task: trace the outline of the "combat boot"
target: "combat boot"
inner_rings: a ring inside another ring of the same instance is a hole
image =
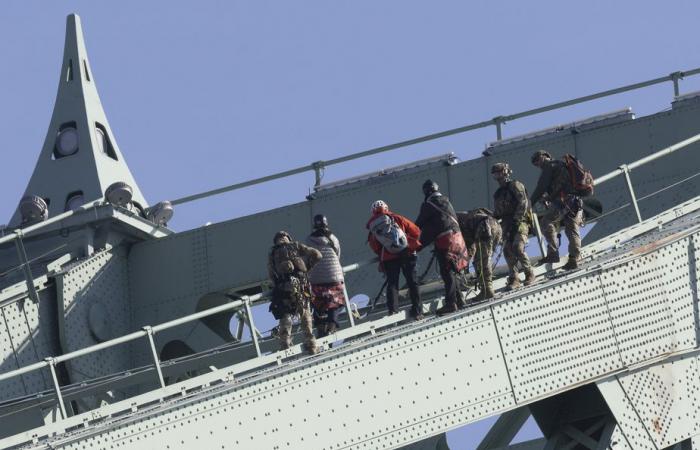
[[[515,290],[521,286],[521,283],[517,275],[512,275],[514,276],[509,276],[507,280],[506,290],[509,291]]]
[[[304,348],[310,355],[314,355],[318,353],[319,352],[318,347],[315,340],[310,340],[304,343]]]
[[[532,270],[529,271],[525,273],[525,278],[524,283],[523,281],[524,286],[529,286],[533,284],[537,278]]]
[[[456,312],[458,311],[458,306],[454,303],[449,303],[436,310],[436,314],[439,316]]]
[[[567,262],[562,268],[567,271],[577,269],[579,266],[579,260],[576,258],[569,257]]]
[[[317,337],[320,338],[326,337],[329,334],[328,329],[328,325],[324,323],[322,323],[317,325],[316,330],[317,328]]]
[[[538,262],[539,265],[550,264],[559,263],[560,261],[560,257],[558,253],[550,252],[548,252],[546,257],[541,258]]]
[[[424,319],[424,316],[421,311],[411,309],[409,316],[414,319],[412,320],[419,321]]]
[[[486,284],[481,290],[477,296],[472,299],[473,302],[478,302],[488,300],[494,297],[495,294],[491,283],[486,283]]]

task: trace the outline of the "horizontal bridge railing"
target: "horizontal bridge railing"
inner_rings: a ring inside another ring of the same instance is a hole
[[[674,96],[680,95],[679,81],[684,78],[700,74],[700,68],[690,70],[674,72],[668,75],[564,101],[508,115],[497,116],[491,119],[472,124],[407,140],[374,148],[325,161],[317,161],[310,164],[285,171],[203,192],[182,197],[171,201],[173,205],[182,204],[278,179],[312,171],[315,173],[315,187],[320,186],[325,168],[346,162],[434,140],[492,126],[496,127],[497,140],[502,140],[502,127],[505,123],[522,118],[536,115],[590,101],[656,85],[662,83],[673,82]]]
[[[43,361],[32,364],[16,370],[0,374],[0,382],[14,377],[45,368],[49,368],[52,376],[53,386],[62,418],[68,417],[58,381],[55,366],[60,363],[143,338],[147,339],[151,350],[160,386],[165,388],[165,382],[161,368],[161,362],[157,352],[153,336],[160,332],[217,314],[238,309],[243,307],[256,351],[258,357],[262,356],[251,308],[253,304],[266,302],[270,298],[271,292],[263,292],[250,296],[242,296],[237,300],[176,319],[153,326],[144,326],[141,330],[91,346],[58,356],[47,358]],[[378,260],[374,258],[343,267],[343,272],[348,273],[359,269],[370,264],[374,263]],[[355,326],[348,300],[348,314],[351,326]],[[345,295],[347,300],[347,291]]]
[[[636,216],[639,223],[643,221],[638,204],[638,200],[636,196],[630,176],[630,172],[634,169],[668,155],[678,150],[685,148],[694,143],[700,141],[700,133],[689,138],[667,147],[629,164],[623,165],[611,172],[595,179],[595,185],[599,185],[620,175],[624,175],[631,203],[635,211]]]
[[[243,296],[229,303],[211,308],[154,326],[144,326],[141,330],[98,344],[58,356],[47,358],[43,361],[39,362],[8,372],[0,374],[0,381],[2,381],[40,369],[49,367],[62,418],[68,418],[56,373],[55,365],[60,363],[142,338],[147,338],[151,350],[160,385],[165,388],[165,383],[162,372],[160,359],[157,352],[153,336],[158,333],[171,328],[224,312],[234,310],[243,307],[256,351],[257,357],[262,356],[254,323],[251,306],[256,303],[266,302],[270,296],[270,292],[265,292],[249,296]],[[599,185],[621,175],[625,176],[630,196],[640,222],[642,221],[629,174],[631,170],[663,157],[700,141],[700,134],[691,137],[629,164],[621,166],[617,169],[596,179],[595,184]],[[374,258],[343,267],[344,273],[349,273],[378,261]],[[0,239],[0,244],[21,237],[21,232]],[[75,211],[71,211],[55,217],[51,223],[69,217]],[[349,301],[347,301],[348,313],[351,326],[355,326],[350,309]],[[39,224],[24,230],[25,233],[39,228]],[[348,296],[345,291],[346,301]]]

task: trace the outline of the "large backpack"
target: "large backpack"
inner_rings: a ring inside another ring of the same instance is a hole
[[[573,155],[565,154],[562,159],[568,171],[571,181],[571,183],[574,193],[583,197],[588,196],[593,194],[594,186],[594,180],[591,172],[584,167]]]
[[[391,216],[384,214],[380,215],[370,222],[369,227],[370,231],[379,243],[389,252],[393,254],[400,253],[408,247],[408,241],[405,233]]]

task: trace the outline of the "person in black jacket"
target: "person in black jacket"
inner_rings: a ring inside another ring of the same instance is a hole
[[[448,198],[440,193],[437,183],[431,180],[426,180],[422,187],[425,198],[421,206],[419,215],[415,222],[421,229],[421,241],[424,247],[434,242],[435,254],[445,288],[445,295],[444,306],[438,309],[438,315],[454,312],[463,307],[464,303],[461,292],[458,287],[456,274],[465,268],[468,263],[466,247],[459,226],[455,211]]]

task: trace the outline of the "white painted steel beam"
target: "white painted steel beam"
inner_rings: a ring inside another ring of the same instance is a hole
[[[316,356],[285,361],[269,355],[270,361],[281,363],[261,368],[253,359],[248,373],[239,365],[238,373],[226,368],[57,423],[0,441],[1,448],[37,440],[37,449],[47,443],[64,448],[193,448],[199,446],[233,448],[393,448],[410,444],[491,415],[502,413],[598,380],[601,386],[615,374],[622,380],[637,369],[662,363],[675,355],[695,356],[698,346],[695,251],[700,243],[700,226],[688,215],[595,258],[578,271],[516,292],[497,301],[450,316],[407,324],[343,345]],[[698,389],[686,392],[692,402],[700,402]],[[661,442],[670,444],[678,433]]]

